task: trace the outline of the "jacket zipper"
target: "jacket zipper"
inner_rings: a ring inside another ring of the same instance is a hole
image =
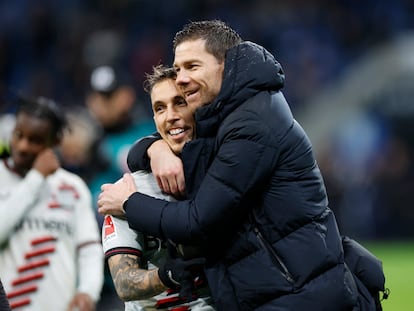
[[[259,241],[259,242],[262,246],[269,254],[272,259],[279,269],[280,272],[285,279],[289,282],[293,284],[294,282],[293,276],[291,274],[281,259],[275,251],[264,238],[260,231],[259,230],[255,225],[254,227],[254,231]]]

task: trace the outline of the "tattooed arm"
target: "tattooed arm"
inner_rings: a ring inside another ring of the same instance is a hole
[[[162,283],[158,276],[157,269],[146,270],[139,268],[138,257],[130,254],[117,254],[108,258],[108,264],[117,294],[123,301],[127,301],[147,299],[159,294],[167,289]]]

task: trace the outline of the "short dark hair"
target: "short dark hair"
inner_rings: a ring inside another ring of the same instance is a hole
[[[66,116],[64,112],[54,100],[47,98],[43,97],[31,98],[20,96],[18,100],[18,105],[16,115],[19,115],[20,113],[24,113],[30,116],[35,117],[39,119],[46,120],[52,125],[52,131],[51,135],[54,135],[55,138],[62,138],[64,130],[68,127],[68,122]]]
[[[145,76],[146,78],[144,82],[144,89],[146,92],[150,94],[155,84],[156,84],[166,79],[171,79],[175,80],[177,75],[176,74],[176,70],[175,72],[174,68],[165,66],[165,65],[160,64],[152,67],[153,71],[149,75],[147,72]]]
[[[227,50],[236,46],[242,42],[241,36],[233,29],[221,20],[206,20],[202,21],[191,22],[187,24],[178,32],[176,34],[173,40],[173,49],[174,53],[178,45],[185,41],[190,41],[204,38],[205,42],[206,51],[214,55],[219,62],[224,62],[225,56]]]

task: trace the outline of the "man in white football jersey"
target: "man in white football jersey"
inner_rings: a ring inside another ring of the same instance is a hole
[[[102,229],[102,238],[105,254],[115,287],[120,298],[125,301],[125,310],[153,310],[157,309],[205,311],[215,310],[213,306],[207,285],[196,286],[197,290],[189,289],[193,296],[188,303],[180,294],[180,287],[186,287],[182,284],[178,285],[184,276],[192,275],[189,271],[197,267],[202,271],[202,260],[199,258],[184,260],[177,254],[177,258],[170,258],[167,254],[164,242],[156,238],[142,234],[131,229],[126,220],[106,215]],[[160,66],[154,67],[154,72],[148,76],[146,89],[150,95],[154,114],[154,119],[158,132],[163,133],[160,129],[168,125],[177,128],[186,128],[185,135],[173,135],[166,138],[173,150],[179,153],[186,142],[192,139],[194,134],[194,121],[193,112],[182,97],[175,84],[175,73],[173,69]],[[135,184],[140,191],[154,197],[171,201],[175,199],[162,193],[152,173],[145,171],[138,171],[132,174]],[[202,284],[203,279],[196,279],[196,284]],[[166,256],[170,260],[164,261]]]
[[[81,178],[61,168],[58,160],[52,148],[58,145],[62,137],[66,124],[65,116],[54,101],[44,98],[22,99],[17,111],[16,120],[11,139],[11,156],[0,161],[0,217],[2,221],[0,228],[0,276],[12,310],[57,311],[71,310],[88,311],[95,310],[95,305],[100,296],[103,280],[103,255],[98,226],[92,206],[91,193]]]

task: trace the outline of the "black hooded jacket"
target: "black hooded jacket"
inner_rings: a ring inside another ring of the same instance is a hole
[[[341,240],[333,213],[328,207],[328,202],[323,180],[315,160],[310,141],[301,127],[295,120],[281,91],[284,83],[284,75],[281,67],[271,54],[259,45],[249,42],[245,42],[227,52],[226,56],[222,89],[214,102],[199,109],[196,114],[197,139],[184,145],[182,157],[186,174],[186,185],[191,199],[177,202],[164,202],[139,193],[133,194],[124,205],[130,227],[148,234],[169,238],[178,243],[196,243],[204,247],[204,254],[207,259],[206,272],[213,297],[219,310],[353,310],[357,299],[357,290],[353,279],[344,262]],[[206,167],[199,169],[200,163]]]

